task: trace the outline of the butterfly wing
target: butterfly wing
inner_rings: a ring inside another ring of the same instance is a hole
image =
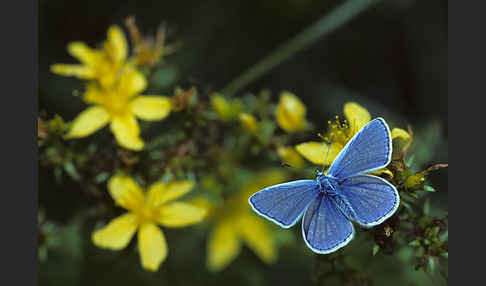
[[[360,173],[375,171],[384,167],[391,161],[392,151],[392,140],[388,125],[382,118],[376,118],[366,125],[357,133],[353,137],[345,146],[338,155],[332,164],[329,169],[328,174],[339,179],[345,179]]]
[[[331,253],[348,244],[353,239],[355,231],[352,224],[341,212],[336,206],[334,202],[330,200],[327,196],[322,193],[314,199],[305,212],[302,222],[302,232],[306,245],[314,252],[320,254],[326,254]]]
[[[340,208],[343,213],[349,218],[355,221],[365,227],[371,227],[381,223],[395,213],[399,205],[399,195],[395,187],[384,179],[375,176],[363,174],[351,177],[343,181],[339,186],[339,193],[347,203],[343,204],[352,208]]]
[[[319,186],[315,180],[298,180],[290,182],[276,185],[268,187],[252,195],[248,200],[250,205],[256,213],[284,228],[288,228],[294,225],[301,217],[306,208],[319,193]]]

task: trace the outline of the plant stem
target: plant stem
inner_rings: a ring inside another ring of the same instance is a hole
[[[381,0],[348,0],[320,19],[315,23],[285,43],[280,46],[272,53],[245,71],[245,72],[225,86],[220,92],[226,95],[232,95],[263,75],[268,72],[279,64],[289,58],[297,52],[302,50],[310,45],[322,37],[325,36],[352,19],[361,12],[372,6]]]

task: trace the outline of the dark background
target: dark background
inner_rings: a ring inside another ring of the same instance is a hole
[[[441,141],[430,159],[432,163],[447,162],[448,115],[447,84],[448,63],[447,30],[448,2],[435,0],[424,1],[394,0],[381,2],[311,46],[295,55],[244,89],[244,91],[257,92],[263,88],[270,88],[276,101],[281,90],[289,90],[298,95],[307,106],[309,119],[321,129],[325,129],[327,120],[337,114],[342,114],[343,102],[355,100],[369,109],[373,117],[383,116],[402,128],[410,123],[418,131],[431,122],[439,122]],[[153,34],[160,22],[166,22],[170,28],[169,41],[182,41],[183,45],[175,54],[167,58],[168,65],[177,65],[178,73],[177,84],[193,83],[207,91],[220,89],[248,68],[272,52],[277,47],[328,13],[344,1],[326,0],[295,0],[287,1],[265,0],[223,1],[219,0],[199,1],[131,1],[87,0],[81,1],[39,0],[39,110],[51,115],[58,113],[69,121],[86,106],[80,99],[73,100],[72,90],[82,87],[79,80],[57,76],[49,73],[49,65],[56,63],[75,63],[65,49],[70,41],[82,41],[94,46],[106,38],[106,30],[112,24],[123,26],[125,16],[134,15],[143,34]],[[447,206],[447,170],[443,170],[431,176],[432,183],[440,192],[436,193],[436,201]],[[272,270],[269,281],[276,281],[278,273],[287,273],[287,277],[294,277],[283,264]],[[103,271],[85,267],[81,275],[92,275],[99,278]],[[221,277],[232,281],[239,267],[237,261],[232,269]],[[303,272],[294,274],[308,278],[309,266],[304,263],[294,270]],[[139,259],[135,252],[133,259],[117,269],[125,269]],[[175,278],[170,283],[183,284],[184,279]],[[143,276],[147,284],[158,280]],[[292,253],[282,253],[287,259],[292,260]],[[173,270],[162,267],[161,274]],[[140,277],[133,279],[132,283],[141,283]],[[112,269],[109,276],[121,271]],[[96,258],[83,262],[86,266]],[[114,263],[115,258],[111,258],[106,264]],[[172,267],[181,266],[176,260]],[[120,280],[128,283],[130,278]],[[44,276],[44,281],[53,281]],[[104,283],[114,281],[107,278]],[[247,251],[242,255],[252,255]]]
[[[67,79],[49,74],[48,64],[75,61],[66,53],[66,44],[72,41],[83,41],[94,46],[105,39],[107,27],[113,23],[123,26],[123,20],[128,15],[134,15],[143,33],[153,33],[160,22],[165,21],[171,29],[172,40],[182,40],[184,45],[169,61],[178,63],[181,68],[181,80],[191,80],[213,89],[219,89],[281,44],[327,13],[343,1],[279,1],[275,0],[219,1],[79,1],[41,0],[39,8],[40,109],[49,106],[49,111],[62,113],[72,111],[66,115],[72,116],[84,106],[74,106],[69,96],[71,87],[63,88],[58,85]],[[383,105],[392,111],[405,115],[411,123],[426,119],[440,119],[447,131],[447,1],[423,1],[395,0],[380,3],[310,47],[279,66],[245,90],[258,91],[261,87],[269,88],[276,93],[286,88],[297,94],[309,106],[311,119],[318,123],[320,113],[313,103],[320,98],[332,97],[337,89],[345,89],[351,94],[357,94],[362,104],[370,103]],[[54,91],[48,88],[52,85],[57,86]]]

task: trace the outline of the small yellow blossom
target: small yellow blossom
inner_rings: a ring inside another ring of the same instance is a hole
[[[105,89],[93,82],[88,84],[84,97],[84,101],[89,104],[93,104],[75,118],[66,138],[77,138],[84,137],[89,135],[110,123],[110,128],[120,145],[125,148],[133,150],[139,150],[143,148],[144,143],[140,137],[140,132],[136,117],[141,119],[150,121],[163,119],[168,115],[171,109],[171,102],[169,98],[161,96],[143,96],[138,94],[145,89],[147,84],[144,76],[134,68],[126,67],[121,74],[118,82],[113,88]]]
[[[426,172],[418,172],[407,177],[407,178],[405,181],[405,187],[408,189],[415,190],[420,188],[423,187],[424,181],[425,183],[425,178]]]
[[[231,111],[230,105],[229,104],[225,98],[221,95],[216,93],[211,96],[211,103],[212,107],[220,117],[224,119],[230,117]]]
[[[402,129],[398,128],[393,128],[391,132],[392,138],[400,138],[404,140],[409,140],[410,138],[410,136],[408,132]]]
[[[81,42],[73,42],[68,45],[68,51],[71,55],[79,60],[82,64],[55,64],[51,66],[51,71],[57,74],[67,76],[74,76],[83,79],[96,79],[105,88],[110,88],[117,82],[121,70],[125,68],[128,51],[127,41],[122,31],[119,27],[114,25],[109,28],[107,34],[107,40],[103,45],[103,49],[93,49]]]
[[[250,133],[254,133],[258,131],[258,123],[256,119],[253,115],[246,113],[240,113],[238,116],[241,124],[246,131]]]
[[[364,126],[371,120],[371,115],[366,109],[357,103],[353,102],[349,102],[345,104],[343,109],[346,120],[342,123],[340,121],[338,115],[335,122],[328,121],[329,129],[325,136],[323,136],[324,142],[306,142],[299,144],[295,147],[298,153],[311,162],[318,165],[330,165],[349,140]],[[393,139],[400,138],[408,140],[409,136],[405,130],[397,128],[394,128],[391,133]],[[388,169],[384,169],[374,172],[374,174],[380,174],[384,173],[392,176],[392,173]],[[326,161],[326,156],[329,149],[329,143],[331,143],[331,137],[332,139],[332,146]]]
[[[211,215],[211,220],[214,226],[208,238],[207,250],[208,254],[207,259],[207,266],[210,271],[219,271],[223,269],[238,256],[244,242],[264,263],[272,263],[276,261],[277,257],[277,250],[274,242],[268,230],[267,223],[252,212],[247,202],[248,198],[254,193],[265,187],[285,181],[285,175],[282,171],[273,170],[266,171],[249,181],[236,195],[227,199],[222,207],[217,207],[207,203],[198,203],[195,205],[204,206]]]
[[[156,271],[167,256],[168,250],[166,241],[163,233],[157,224],[168,227],[183,227],[200,222],[204,217],[206,210],[187,203],[173,201],[189,192],[193,187],[193,183],[189,181],[175,181],[168,183],[157,182],[150,186],[145,194],[135,181],[128,177],[120,175],[115,175],[109,180],[108,187],[111,196],[117,205],[129,211],[114,219],[100,230],[93,232],[92,237],[93,243],[99,247],[114,250],[120,250],[126,247],[138,229],[138,243],[142,266],[147,270]]]
[[[226,120],[236,119],[240,112],[241,106],[241,102],[237,99],[227,99],[222,95],[218,93],[213,93],[210,97],[211,104],[212,108],[218,115],[220,119]]]
[[[282,129],[288,132],[296,131],[304,128],[305,124],[306,114],[306,108],[299,98],[290,92],[285,91],[281,93],[279,102],[277,106],[276,114],[276,118],[279,125]]]
[[[284,163],[288,164],[295,167],[302,167],[306,164],[305,163],[301,156],[297,153],[293,147],[287,146],[286,147],[282,146],[277,148],[277,153]]]

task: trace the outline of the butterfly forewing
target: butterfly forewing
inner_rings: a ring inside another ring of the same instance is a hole
[[[293,226],[298,221],[309,204],[316,198],[319,193],[319,188],[317,182],[314,180],[299,180],[268,187],[252,195],[249,199],[250,206],[260,215],[274,222],[280,226],[286,228]]]
[[[339,192],[346,200],[351,207],[353,212],[348,215],[346,209],[341,209],[346,215],[354,220],[361,225],[367,227],[371,227],[379,224],[392,215],[397,210],[399,203],[399,196],[395,187],[382,178],[370,175],[357,175],[343,181],[339,186]]]
[[[349,243],[354,238],[354,228],[351,222],[345,217],[331,200],[325,195],[322,192],[309,206],[305,212],[302,222],[302,233],[307,246],[313,251],[320,254],[324,254],[333,252]]]
[[[363,127],[346,145],[341,151],[336,158],[329,169],[328,174],[339,179],[345,179],[360,173],[374,171],[384,167],[391,161],[392,148],[391,137],[389,129],[385,121],[381,118],[376,118]]]

